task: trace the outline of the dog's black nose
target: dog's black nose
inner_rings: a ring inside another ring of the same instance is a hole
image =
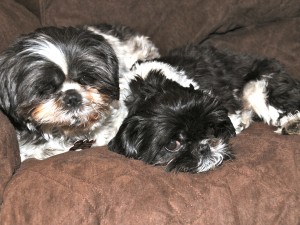
[[[79,93],[75,90],[74,89],[70,89],[70,90],[65,91],[65,95],[63,99],[64,102],[66,106],[71,107],[76,107],[80,105],[82,101],[82,97],[80,93]]]
[[[197,157],[201,156],[205,156],[209,154],[210,152],[210,146],[207,144],[200,144],[197,149],[192,150],[192,154]]]

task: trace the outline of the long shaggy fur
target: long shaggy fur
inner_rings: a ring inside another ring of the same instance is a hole
[[[121,126],[116,136],[109,144],[110,149],[119,153],[156,165],[165,165],[167,170],[172,170],[188,172],[203,172],[215,168],[221,164],[224,160],[232,157],[228,143],[230,138],[249,126],[254,118],[259,118],[268,124],[278,127],[278,132],[284,134],[300,134],[300,82],[291,78],[280,63],[273,59],[261,58],[247,55],[221,51],[209,46],[202,47],[196,44],[173,50],[166,56],[137,64],[127,76],[126,82],[120,79],[121,94],[128,108],[128,115]]]
[[[119,104],[119,76],[129,71],[133,63],[138,60],[148,60],[159,56],[157,49],[149,39],[127,27],[116,25],[101,24],[96,26],[55,28],[51,27],[40,28],[32,33],[21,36],[0,56],[0,101],[1,109],[9,118],[17,130],[22,160],[32,157],[42,159],[67,151],[79,140],[94,139],[96,145],[105,145],[113,137],[127,112],[126,108]]]

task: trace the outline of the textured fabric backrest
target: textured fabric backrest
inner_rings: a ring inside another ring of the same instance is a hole
[[[1,0],[0,3],[0,52],[4,50],[17,36],[23,33],[27,33],[37,28],[40,24],[38,18],[23,6],[11,0]]]
[[[48,1],[40,0],[14,0],[17,2],[21,4],[27,9],[30,11],[40,19],[41,17],[42,12],[41,10],[45,7],[41,6],[47,2]]]
[[[63,0],[17,0],[37,15],[39,15],[43,26],[55,25],[62,26],[85,24],[91,24],[104,22],[111,23],[120,23],[128,25],[153,38],[154,41],[162,51],[194,41],[202,41],[208,38],[212,34],[220,34],[240,28],[294,17],[300,15],[300,6],[299,1],[293,0],[275,0],[268,2],[261,0],[245,0],[241,1],[231,0],[218,1],[206,0],[191,0],[187,1],[161,0],[142,1],[132,0],[125,0],[121,1],[117,0]]]

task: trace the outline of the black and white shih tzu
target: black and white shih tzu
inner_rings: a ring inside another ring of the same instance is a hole
[[[32,33],[20,37],[0,55],[0,102],[2,111],[9,117],[16,129],[20,147],[21,160],[32,158],[42,159],[77,148],[81,148],[94,142],[98,146],[107,144],[117,131],[122,121],[124,112],[119,104],[119,77],[128,70],[138,60],[148,60],[159,56],[157,48],[147,37],[139,34],[128,27],[117,25],[102,24],[95,26],[55,28],[56,27],[47,27],[38,29]]]
[[[278,127],[277,132],[284,134],[300,134],[300,82],[291,78],[285,71],[282,65],[275,60],[221,51],[209,46],[189,45],[186,47],[173,50],[167,56],[138,64],[126,76],[127,80],[120,80],[121,95],[128,108],[128,114],[115,137],[109,144],[110,150],[156,165],[164,165],[168,171],[178,171],[198,173],[213,169],[222,163],[224,159],[230,159],[232,155],[229,145],[229,139],[249,126],[256,116],[268,124]]]

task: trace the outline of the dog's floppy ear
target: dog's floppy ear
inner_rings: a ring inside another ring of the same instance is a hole
[[[127,117],[123,122],[118,131],[116,135],[108,144],[108,148],[112,151],[116,152],[120,154],[126,155],[127,157],[131,157],[136,158],[137,156],[142,143],[142,137],[141,133],[143,132],[143,124],[140,120],[138,116],[134,116],[130,117]]]
[[[19,118],[16,113],[17,101],[17,87],[16,82],[18,78],[17,74],[20,73],[22,65],[20,62],[19,57],[11,51],[3,52],[0,58],[0,91],[1,89],[0,98],[0,109],[11,121],[15,127],[19,127],[23,126],[24,121]]]
[[[149,101],[147,101],[164,90],[163,87],[167,81],[165,76],[161,75],[161,72],[156,70],[151,70],[148,75],[145,79],[139,76],[138,76],[129,84],[131,93],[127,97],[125,102],[128,109],[128,115],[123,122],[118,131],[115,137],[109,142],[108,147],[112,151],[131,157],[136,158],[143,154],[144,150],[146,149],[144,145],[152,138],[148,137],[151,135],[149,125],[143,111],[149,103]]]
[[[225,121],[222,122],[217,125],[217,127],[215,127],[215,134],[217,137],[221,137],[220,136],[226,140],[228,140],[230,138],[235,136],[236,134],[235,129],[232,123],[229,118],[229,120]]]
[[[218,110],[213,113],[218,115],[214,117],[214,120],[212,124],[214,124],[213,128],[214,130],[214,135],[217,137],[221,137],[227,140],[230,138],[235,136],[236,134],[235,129],[229,117],[228,116],[227,110],[224,108],[222,108]]]
[[[126,101],[126,105],[129,111],[129,115],[131,115],[135,113],[137,109],[149,99],[155,95],[161,93],[166,89],[162,88],[166,85],[166,82],[173,82],[167,80],[160,70],[150,70],[150,71],[145,79],[139,76],[136,76],[134,80],[131,81],[129,85],[131,93],[127,96]]]

